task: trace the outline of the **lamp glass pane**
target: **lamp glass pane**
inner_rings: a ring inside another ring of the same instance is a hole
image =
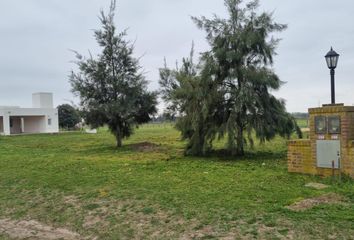
[[[335,67],[335,58],[336,57],[332,56],[330,57],[331,61],[330,60],[331,64],[330,67],[333,67],[331,68]]]
[[[331,62],[330,64],[331,60],[330,61],[331,58],[330,57],[326,57],[326,60],[328,68],[332,67],[331,66]]]
[[[338,56],[334,56],[333,59],[333,67],[336,67],[337,65],[338,60]]]

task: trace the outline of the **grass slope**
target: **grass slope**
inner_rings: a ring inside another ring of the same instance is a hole
[[[180,238],[193,239],[230,237],[228,239],[239,238],[279,239],[283,238],[306,239],[354,239],[354,185],[352,180],[345,180],[340,183],[315,177],[288,173],[286,165],[286,141],[278,138],[271,142],[248,151],[248,156],[241,158],[227,158],[216,156],[206,158],[182,156],[184,143],[179,140],[179,134],[169,125],[145,125],[136,131],[135,135],[126,141],[122,149],[116,150],[114,139],[106,130],[100,130],[97,135],[89,135],[81,133],[70,133],[55,135],[41,135],[6,137],[0,138],[0,219],[32,219],[56,227],[65,227],[88,238],[111,239],[149,238],[154,239],[175,239]],[[332,191],[346,198],[345,203],[328,205],[322,204],[302,212],[294,212],[284,208],[298,200],[318,196]],[[304,187],[307,182],[321,182],[331,185],[326,190],[316,190]],[[133,144],[147,141],[154,144],[142,149]],[[0,232],[0,239],[9,237]]]

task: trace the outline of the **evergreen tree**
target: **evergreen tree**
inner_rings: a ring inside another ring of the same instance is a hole
[[[68,104],[62,104],[57,107],[58,111],[59,119],[59,125],[61,128],[72,129],[79,123],[80,123],[81,119],[80,115],[77,109],[76,109],[72,106]]]
[[[94,127],[107,125],[116,139],[117,147],[122,147],[122,138],[129,137],[133,132],[134,127],[150,120],[150,116],[156,112],[157,96],[156,92],[147,92],[147,83],[141,69],[138,59],[133,57],[134,46],[129,41],[125,40],[126,35],[126,31],[116,34],[116,28],[114,24],[114,14],[116,2],[112,1],[108,15],[101,11],[100,20],[102,25],[102,29],[94,31],[94,35],[102,51],[95,59],[92,55],[86,58],[77,53],[77,58],[78,72],[72,72],[70,79],[73,91],[80,96],[81,102],[85,117],[86,122]]]
[[[173,70],[168,68],[166,62],[164,68],[160,69],[160,81],[162,97],[168,104],[167,108],[168,112],[173,113],[179,116],[177,119],[176,128],[181,131],[182,138],[189,141],[186,148],[186,154],[195,155],[203,155],[208,153],[212,148],[212,143],[218,131],[218,127],[222,123],[220,118],[222,109],[218,108],[223,98],[222,92],[220,92],[215,84],[216,82],[211,78],[210,69],[206,68],[202,68],[203,63],[194,64],[194,50],[192,46],[190,57],[182,59],[182,65]]]
[[[287,26],[273,22],[272,14],[266,13],[257,14],[256,10],[259,5],[257,0],[251,1],[242,8],[242,0],[224,0],[229,16],[226,20],[216,16],[212,19],[202,18],[192,18],[198,27],[206,31],[207,37],[211,50],[202,54],[198,70],[189,76],[186,84],[180,75],[183,70],[176,69],[172,71],[165,68],[161,70],[161,84],[165,98],[180,113],[181,117],[178,126],[182,132],[182,136],[188,140],[187,152],[191,149],[190,154],[203,154],[212,147],[212,142],[218,135],[220,138],[227,137],[227,148],[232,155],[243,155],[245,144],[253,145],[253,134],[262,142],[272,140],[277,134],[288,138],[295,129],[300,136],[301,133],[293,117],[286,112],[284,100],[275,98],[271,92],[279,89],[282,83],[276,74],[272,71],[273,58],[276,53],[275,50],[279,40],[272,37],[271,33],[283,31]],[[191,65],[187,60],[187,66]]]

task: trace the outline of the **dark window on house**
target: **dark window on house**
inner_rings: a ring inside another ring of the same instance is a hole
[[[50,126],[52,123],[52,119],[50,118],[48,118],[48,125]]]

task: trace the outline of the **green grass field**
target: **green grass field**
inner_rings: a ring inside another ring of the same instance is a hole
[[[136,134],[124,142],[125,146],[118,151],[115,147],[114,138],[104,129],[95,135],[79,133],[68,133],[56,135],[41,135],[6,137],[0,137],[0,239],[7,239],[15,235],[1,226],[1,221],[5,219],[12,222],[33,220],[44,225],[56,228],[64,228],[80,235],[81,239],[155,239],[332,239],[354,239],[354,182],[346,178],[341,182],[310,176],[288,173],[286,163],[286,140],[279,138],[248,152],[246,157],[238,158],[224,157],[215,155],[207,158],[195,157],[184,157],[183,152],[184,143],[180,141],[178,132],[169,125],[145,125],[136,131]],[[320,204],[302,211],[293,211],[285,208],[298,201],[323,195],[333,193],[340,197],[340,201],[330,204]],[[310,182],[329,184],[329,188],[317,190],[303,186]],[[222,148],[222,142],[217,145]]]
[[[296,120],[299,127],[302,128],[308,128],[309,127],[308,124],[308,119],[298,119]]]

